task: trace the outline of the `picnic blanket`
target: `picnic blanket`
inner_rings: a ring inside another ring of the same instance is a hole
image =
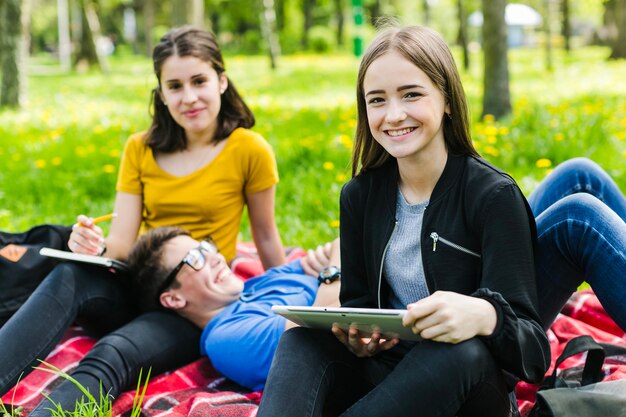
[[[144,416],[170,416],[175,417],[194,416],[254,417],[263,392],[248,390],[226,379],[215,370],[207,359],[203,358],[173,372],[153,377],[147,388],[142,411]],[[548,332],[553,364],[569,339],[582,334],[591,335],[596,341],[626,345],[626,335],[607,315],[591,290],[585,290],[574,294]],[[42,400],[42,393],[50,393],[61,381],[56,376],[36,369],[18,383],[19,384],[1,398],[4,404],[22,405],[26,414]],[[61,342],[48,357],[46,361],[67,372],[71,371],[96,341],[86,336],[79,327],[72,327]],[[263,270],[253,245],[244,243],[238,245],[236,258],[232,265],[233,271],[243,279],[261,274]],[[533,404],[538,386],[522,382],[517,385],[518,403],[522,416],[526,416]],[[606,380],[626,378],[626,358],[606,360],[604,368]],[[135,391],[131,390],[120,395],[113,404],[113,413],[115,417],[127,415],[132,407]],[[563,367],[583,366],[583,357],[574,357],[564,362]],[[304,251],[296,248],[287,250],[287,258],[291,260],[303,255]]]

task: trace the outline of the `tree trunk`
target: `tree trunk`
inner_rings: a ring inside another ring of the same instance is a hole
[[[95,6],[92,0],[83,0],[84,10],[88,30],[83,32],[90,32],[90,37],[94,47],[96,58],[96,62],[103,73],[109,73],[109,68],[108,63],[103,51],[98,48],[98,41],[102,38],[100,22],[96,10]]]
[[[268,46],[271,68],[276,70],[277,66],[277,61],[280,54],[280,46],[276,29],[276,15],[274,7],[274,0],[263,0],[263,12],[261,17],[262,21],[261,22],[262,30]]]
[[[470,64],[470,60],[468,44],[467,25],[467,20],[465,11],[462,0],[457,0],[457,13],[459,22],[458,43],[461,46],[463,55],[463,67],[466,71],[469,70]]]
[[[188,0],[172,0],[171,5],[172,5],[171,22],[171,26],[182,26],[188,23],[188,11],[189,7]]]
[[[617,34],[617,38],[613,40],[610,59],[626,59],[626,0],[615,0],[613,10]]]
[[[0,93],[0,107],[17,107],[20,103],[20,67],[19,63],[20,49],[21,25],[21,0],[4,0],[0,2],[0,49],[1,53],[0,62],[0,72],[1,76]]]
[[[562,23],[561,28],[561,33],[564,40],[564,48],[568,53],[571,49],[571,34],[570,11],[570,0],[561,0]]]
[[[380,0],[373,0],[369,5],[364,7],[369,11],[370,17],[370,21],[372,25],[376,26],[378,20],[382,13],[381,11],[382,9],[381,5]]]
[[[71,50],[70,27],[70,22],[68,0],[57,0],[58,27],[59,45],[59,59],[61,68],[65,71],[69,71],[71,68]]]
[[[483,116],[490,114],[497,118],[507,115],[512,111],[511,107],[509,87],[508,59],[507,52],[507,29],[505,21],[505,14],[506,0],[482,0],[482,6],[484,18],[482,31],[484,55],[484,77]]]
[[[338,46],[342,46],[344,42],[343,34],[344,30],[345,21],[344,16],[344,0],[334,0],[336,20],[337,20],[337,29],[336,40]]]
[[[304,23],[301,43],[303,48],[306,49],[308,48],[308,37],[310,28],[313,26],[313,12],[315,5],[316,0],[303,0],[303,9]]]
[[[193,0],[191,10],[191,16],[189,16],[189,21],[194,25],[201,28],[205,28],[204,17],[204,0]]]
[[[145,50],[147,56],[151,56],[154,45],[153,44],[153,29],[155,21],[155,15],[154,0],[145,0],[143,6],[144,29],[145,43]]]
[[[552,39],[553,38],[552,25],[552,0],[544,0],[544,6],[545,14],[544,21],[545,43],[545,48],[546,70],[552,73],[553,69]]]

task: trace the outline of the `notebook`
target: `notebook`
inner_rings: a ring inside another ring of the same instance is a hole
[[[122,272],[128,270],[128,265],[121,261],[110,258],[99,256],[81,254],[44,247],[39,250],[40,255],[54,258],[65,261],[72,261],[84,263],[101,266],[109,269],[113,272],[121,271]]]

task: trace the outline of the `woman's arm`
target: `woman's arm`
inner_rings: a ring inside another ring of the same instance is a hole
[[[142,219],[143,204],[141,195],[121,192],[118,192],[116,196],[115,209],[117,216],[113,221],[111,225],[110,231],[106,239],[107,251],[106,250],[107,257],[123,260],[125,260],[137,238]]]
[[[284,251],[278,230],[276,226],[274,214],[275,202],[275,186],[271,186],[265,190],[246,195],[247,204],[252,236],[264,268],[267,269],[285,263]]]

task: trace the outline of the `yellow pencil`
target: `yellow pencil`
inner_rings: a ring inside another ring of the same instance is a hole
[[[93,217],[92,224],[100,223],[98,222],[100,222],[109,220],[115,217],[117,217],[117,213],[112,213],[104,215],[94,218]],[[83,227],[85,226],[81,223],[79,223],[79,226]]]
[[[103,215],[92,219],[93,224],[95,224],[104,221],[111,220],[111,219],[116,217],[117,215],[117,213],[112,213],[104,215]]]

